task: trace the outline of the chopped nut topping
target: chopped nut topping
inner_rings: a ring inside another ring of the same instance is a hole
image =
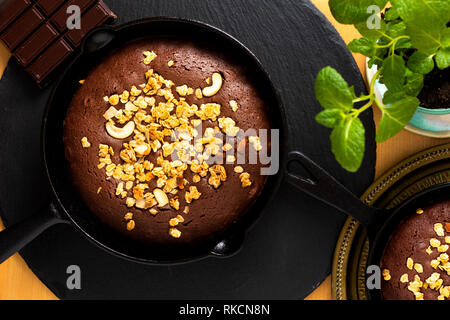
[[[260,142],[260,138],[256,136],[253,136],[249,137],[249,142],[252,143],[253,147],[256,151],[261,151],[263,147],[262,146]]]
[[[445,223],[445,228],[446,232],[450,233],[450,223],[448,222]]]
[[[193,176],[193,182],[196,183],[200,182],[201,181],[201,177],[197,174]]]
[[[426,249],[426,253],[430,255],[431,255],[433,251],[430,246]]]
[[[401,284],[402,283],[406,283],[409,282],[408,276],[409,275],[405,273],[405,274],[402,275],[400,279]]]
[[[180,86],[176,88],[177,93],[181,96],[185,96],[189,93],[188,92],[189,89],[187,85],[182,85],[184,86]]]
[[[435,259],[431,261],[430,264],[432,268],[437,269],[438,265],[439,267],[440,262],[436,259]]]
[[[250,179],[250,174],[245,172],[240,175],[241,184],[243,188],[246,188],[252,185],[252,183]]]
[[[416,300],[424,300],[424,296],[423,293],[419,292],[415,292],[414,294],[416,298]]]
[[[226,158],[226,162],[229,163],[235,163],[236,159],[237,158],[233,155],[228,155]]]
[[[442,253],[438,258],[439,261],[443,263],[447,263],[449,260],[449,255],[446,253]]]
[[[97,194],[99,194],[101,192],[102,188],[103,187],[99,187],[97,190]]]
[[[160,189],[154,189],[153,192],[155,198],[158,203],[158,207],[163,207],[169,203],[169,200],[165,192]]]
[[[104,114],[103,116],[107,121],[110,120],[115,117],[119,114],[119,109],[118,111],[115,107],[111,106]]]
[[[189,192],[186,192],[185,195],[185,199],[187,203],[192,203],[193,200],[197,200],[200,198],[201,194],[200,191],[199,193],[196,186],[190,186],[189,188]]]
[[[231,108],[233,112],[235,112],[239,109],[239,105],[238,104],[235,100],[231,100],[229,103]]]
[[[151,51],[147,51],[143,52],[144,57],[145,55],[144,61],[143,59],[144,64],[148,65],[149,64],[157,57],[156,53],[152,51],[150,52]]]
[[[443,225],[440,223],[436,223],[434,226],[434,230],[438,236],[444,237],[443,236],[445,235]]]
[[[441,244],[441,243],[438,239],[432,238],[431,240],[430,238],[430,243],[431,247],[436,248],[438,248]]]
[[[174,227],[178,225],[179,223],[178,219],[176,218],[172,218],[171,220],[170,218],[169,225],[172,227]]]
[[[127,207],[148,210],[153,215],[159,214],[157,208],[180,210],[180,201],[183,197],[188,204],[200,198],[201,194],[193,183],[198,183],[203,179],[215,188],[219,188],[227,179],[227,173],[224,166],[207,164],[215,156],[223,160],[225,151],[227,163],[236,163],[236,155],[232,154],[233,146],[223,141],[221,131],[229,136],[236,136],[240,129],[235,120],[230,117],[224,117],[221,113],[221,105],[213,102],[197,105],[188,103],[187,97],[194,94],[199,100],[217,94],[223,85],[224,80],[218,71],[205,81],[210,87],[193,89],[186,84],[177,84],[163,77],[150,68],[145,74],[145,82],[131,86],[125,90],[104,97],[107,106],[104,114],[106,131],[113,138],[123,141],[121,149],[117,150],[119,161],[115,163],[114,149],[107,145],[99,145],[97,168],[105,170],[106,179],[117,184],[115,192],[117,197],[123,199]],[[244,152],[248,141],[258,150],[262,147],[257,136],[239,142],[236,152]],[[239,174],[243,189],[251,185],[250,174],[246,173],[242,167],[238,166],[233,170]],[[158,55],[152,51],[144,51],[143,64],[150,64]],[[181,232],[175,228],[175,222],[172,218],[170,235],[176,238],[181,237]],[[232,111],[237,111],[239,106],[235,99],[229,102]],[[191,170],[194,174],[190,182],[186,178],[186,170]],[[186,215],[189,211],[189,206],[182,208]],[[177,216],[178,223],[185,220],[181,216]],[[206,129],[202,130],[203,122],[208,122]],[[168,66],[173,67],[175,62],[170,60]],[[200,140],[194,139],[201,134]],[[148,156],[156,156],[152,160]],[[177,156],[177,160],[173,160],[173,156]]]
[[[243,167],[241,166],[237,166],[234,168],[234,172],[237,173],[243,173],[244,171]]]
[[[195,95],[198,99],[202,99],[203,97],[202,89],[198,88],[195,90]]]
[[[91,143],[89,142],[87,137],[83,137],[81,140],[81,141],[83,148],[89,148],[91,147]]]
[[[129,197],[126,199],[126,203],[127,207],[131,207],[129,208],[133,207],[136,203],[136,200],[133,198]]]
[[[414,265],[414,262],[412,258],[408,258],[407,261],[406,265],[408,269],[412,270]]]
[[[134,230],[135,228],[135,222],[134,220],[130,220],[129,222],[128,220],[127,226],[127,230],[130,231]]]
[[[170,199],[170,203],[169,201],[170,206],[176,210],[179,210],[180,206],[180,203],[178,199]]]
[[[170,236],[172,236],[174,238],[180,238],[181,236],[181,231],[177,230],[179,229],[174,228],[170,228],[169,232]]]
[[[417,263],[414,264],[414,270],[415,268],[416,272],[421,273],[423,273],[423,266],[421,264]]]
[[[129,213],[131,212],[127,213],[126,213],[124,217],[124,218],[126,221],[134,219],[133,218],[133,213]]]
[[[424,213],[424,210],[420,208],[416,210],[416,213],[420,215]]]
[[[79,82],[82,86],[85,82],[85,80],[79,80]]]
[[[111,105],[114,106],[118,105],[120,100],[118,94],[113,94],[115,95],[110,96],[108,100]]]
[[[385,281],[387,281],[391,280],[391,278],[390,271],[388,269],[384,269],[382,272],[383,277]]]

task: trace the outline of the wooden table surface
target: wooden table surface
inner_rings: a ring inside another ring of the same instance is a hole
[[[53,293],[33,274],[19,254],[16,254],[0,266],[0,300],[13,299],[28,299],[32,300],[43,299],[57,299]],[[377,154],[376,173],[377,177],[403,159],[419,151],[432,146],[450,142],[450,139],[435,139],[419,136],[404,130],[394,138],[384,143],[378,145]],[[350,26],[341,25],[334,20],[329,10],[327,0],[311,0],[324,14],[333,24],[347,43],[353,39],[360,36],[354,28]],[[308,299],[326,300],[331,299],[331,279],[329,276],[325,282],[310,295]],[[6,48],[0,42],[0,78],[10,56]],[[365,75],[364,57],[356,53],[354,56],[360,68],[361,72]],[[377,124],[380,117],[380,112],[376,111],[374,117]],[[0,230],[4,229],[0,220]]]

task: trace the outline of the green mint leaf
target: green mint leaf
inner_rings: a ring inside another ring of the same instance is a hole
[[[441,31],[441,35],[440,37],[441,39],[441,43],[442,47],[450,47],[450,28],[446,28]]]
[[[400,90],[403,88],[405,77],[406,68],[405,66],[405,62],[402,57],[394,54],[383,61],[383,69],[384,69],[382,74],[384,82],[388,89],[393,90]]]
[[[395,46],[395,50],[402,49],[407,49],[412,48],[412,44],[411,40],[404,38],[398,40]]]
[[[396,102],[405,98],[406,96],[406,92],[402,90],[403,91],[395,91],[389,90],[387,91],[386,91],[383,97],[383,104],[388,105],[392,104]]]
[[[344,112],[340,109],[326,109],[321,112],[315,117],[316,121],[326,127],[330,128],[334,128],[340,124],[341,122],[345,117]]]
[[[321,70],[316,78],[315,87],[315,94],[318,101],[319,101],[323,108],[328,109],[334,109],[351,110],[353,107],[353,99],[355,99],[354,91],[351,90],[347,83],[337,71],[331,67],[328,66]]]
[[[400,22],[396,23],[391,22],[387,24],[387,33],[390,37],[394,38],[408,34],[407,33],[407,27],[405,23],[404,22]]]
[[[404,99],[397,101],[393,103],[389,106],[385,106],[381,108],[382,114],[382,118],[380,122],[376,137],[376,142],[383,142],[390,138],[394,136],[404,128],[412,118],[420,103],[418,99],[414,97],[408,97]]]
[[[433,56],[430,56],[423,53],[419,51],[415,51],[410,57],[407,64],[408,68],[414,72],[422,74],[427,74],[433,70],[434,68],[434,63]]]
[[[377,65],[380,69],[382,66],[382,65],[384,58],[388,51],[388,49],[386,48],[377,48],[375,52],[371,58],[368,62],[369,68],[372,68],[373,65]]]
[[[450,67],[450,47],[446,47],[448,48],[443,48],[439,50],[436,56],[436,63],[439,69],[444,69]]]
[[[410,96],[417,97],[421,91],[423,87],[424,83],[424,77],[422,74],[410,72],[408,68],[407,71],[407,82],[405,86],[404,87],[405,92]]]
[[[336,127],[333,131],[330,137],[332,145],[332,150],[337,160],[341,165],[342,167],[351,172],[356,172],[361,166],[365,150],[365,130],[360,118],[347,117],[341,125]]]
[[[388,21],[392,21],[398,19],[400,16],[398,11],[397,8],[393,7],[392,7],[388,10],[386,10],[385,15],[385,20]]]
[[[359,39],[355,39],[349,43],[348,48],[351,51],[355,53],[360,53],[368,57],[370,57],[374,54],[375,48],[375,44],[376,44],[374,40],[364,37]]]
[[[412,45],[424,54],[431,55],[435,54],[441,45],[440,40],[440,30],[427,30],[422,28],[418,25],[408,25],[408,30],[410,34]]]
[[[367,38],[375,40],[385,37],[387,28],[387,24],[382,20],[380,20],[380,28],[369,29],[367,25],[367,21],[355,24],[356,29],[361,33],[361,35]]]
[[[397,9],[402,19],[408,24],[415,24],[428,30],[445,27],[446,23],[450,20],[450,2],[447,0],[395,0],[390,2]]]
[[[394,0],[392,3],[397,9],[401,17],[407,26],[408,34],[410,35],[413,46],[425,54],[430,55],[435,54],[441,45],[441,32],[442,32],[450,18],[450,1],[446,0]]]
[[[368,18],[371,14],[367,12],[369,7],[370,6],[374,5],[378,6],[381,11],[385,6],[388,0],[329,0],[329,6],[334,17],[338,22],[345,24],[355,24],[363,22],[366,22]]]

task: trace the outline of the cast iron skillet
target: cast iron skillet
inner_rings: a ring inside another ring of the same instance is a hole
[[[388,210],[371,207],[365,204],[315,163],[300,152],[291,152],[288,157],[288,168],[287,179],[290,183],[317,199],[356,219],[359,223],[365,227],[369,241],[370,249],[368,257],[367,266],[379,266],[384,253],[385,248],[390,237],[400,223],[416,212],[417,208],[426,206],[450,198],[450,183],[444,183],[428,189],[411,197],[394,209]],[[382,295],[379,289],[368,290],[366,285],[367,298],[372,299],[381,299]],[[293,170],[291,165],[295,164],[300,165],[300,170]]]
[[[27,220],[9,228],[0,233],[0,263],[16,252],[50,226],[63,223],[70,223],[91,241],[108,252],[135,262],[154,264],[169,264],[186,262],[209,256],[229,256],[238,251],[243,242],[246,232],[257,219],[260,213],[277,190],[283,177],[283,170],[268,178],[260,196],[239,221],[223,233],[198,246],[185,248],[177,251],[141,243],[124,237],[112,231],[99,222],[83,203],[73,188],[70,180],[64,155],[63,137],[63,121],[74,93],[79,86],[78,80],[84,79],[91,69],[97,65],[108,53],[134,39],[154,37],[170,37],[195,39],[201,39],[205,45],[212,46],[220,52],[232,54],[235,59],[246,68],[255,85],[267,103],[272,128],[280,130],[280,168],[284,168],[287,157],[287,143],[285,113],[278,94],[269,77],[256,57],[241,43],[233,37],[214,27],[195,21],[176,18],[150,18],[116,26],[102,27],[91,32],[84,41],[79,54],[63,74],[51,93],[43,120],[42,133],[42,153],[46,171],[52,190],[52,201],[47,208]]]

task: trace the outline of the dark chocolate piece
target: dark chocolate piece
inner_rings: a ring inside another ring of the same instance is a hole
[[[9,48],[13,50],[34,30],[44,21],[44,17],[37,8],[33,6],[30,8],[4,32],[4,34],[0,37]]]
[[[79,46],[84,36],[91,30],[107,21],[111,16],[112,12],[102,3],[98,3],[93,7],[88,10],[82,17],[83,24],[81,25],[81,29],[73,29],[68,31],[66,35],[70,42],[75,46]]]
[[[74,51],[70,46],[64,39],[60,38],[40,56],[37,60],[33,62],[27,70],[35,79],[38,83],[53,71],[56,66],[57,66],[67,57]]]
[[[57,32],[48,22],[43,25],[19,47],[15,53],[15,56],[22,65],[25,66],[29,65],[32,61],[35,58],[49,45],[59,36]]]
[[[22,66],[29,68],[27,70],[34,78],[40,87],[48,83],[46,78],[73,52],[79,47],[84,36],[94,28],[106,22],[112,22],[117,18],[102,0],[6,0],[0,7],[0,38]],[[71,14],[66,11],[70,5],[76,5],[80,7],[81,14],[81,29],[67,30],[67,20]]]
[[[22,12],[26,10],[31,3],[29,0],[10,0],[0,5],[0,33],[19,16]]]
[[[38,7],[44,12],[47,17],[54,13],[58,7],[59,8],[65,1],[66,0],[38,0],[37,3]]]
[[[90,6],[96,2],[98,2],[95,0],[71,0],[60,8],[51,19],[52,23],[54,23],[60,32],[62,32],[67,29],[67,19],[68,17],[67,8],[72,5],[76,5],[79,6],[82,13]]]

